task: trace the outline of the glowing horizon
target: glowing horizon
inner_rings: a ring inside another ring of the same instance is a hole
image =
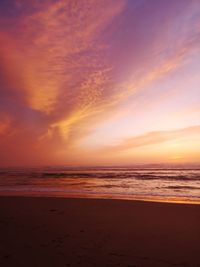
[[[172,0],[168,1],[150,0],[104,0],[100,1],[92,0],[73,1],[59,0],[30,1],[20,0],[3,0],[0,4],[0,144],[0,166],[63,165],[125,165],[143,163],[200,163],[200,63],[200,2],[196,0]]]

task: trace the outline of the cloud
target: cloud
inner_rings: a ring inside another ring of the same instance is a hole
[[[104,149],[111,152],[116,151],[122,151],[132,149],[139,147],[143,147],[151,145],[155,145],[169,141],[193,136],[195,135],[200,136],[200,125],[196,125],[198,126],[193,126],[185,128],[177,129],[178,130],[164,131],[160,131],[150,132],[143,135],[131,137],[121,141],[119,144],[115,145],[106,148]]]
[[[38,2],[38,8],[34,7],[35,12],[17,18],[17,22],[18,26],[14,36],[8,33],[1,34],[1,44],[3,43],[4,68],[8,64],[13,66],[9,73],[11,81],[14,75],[18,78],[15,85],[19,90],[23,90],[30,108],[49,114],[56,111],[64,101],[72,105],[76,105],[76,98],[79,98],[79,88],[82,88],[86,82],[84,77],[88,76],[92,77],[97,72],[105,71],[105,64],[101,58],[101,43],[96,41],[100,33],[112,19],[122,11],[123,7],[123,1],[118,1],[113,4],[113,0],[97,2],[92,0],[86,1],[44,1],[42,4]],[[90,88],[90,92],[86,92],[86,94],[93,94],[97,97],[97,92]],[[84,94],[81,90],[80,94]]]
[[[83,77],[90,75],[94,72],[105,67],[103,62],[99,57],[99,52],[102,46],[95,41],[99,34],[113,18],[122,10],[123,6],[122,1],[118,1],[114,6],[112,1],[106,1],[98,2],[91,0],[89,1],[78,1],[72,2],[60,1],[56,1],[50,4],[45,5],[37,12],[22,19],[21,26],[23,44],[26,45],[25,50],[30,61],[29,65],[30,69],[26,75],[27,79],[27,83],[26,88],[30,105],[34,109],[49,113],[56,111],[60,105],[63,105],[61,98],[68,102],[71,101],[72,105],[76,105],[75,98],[79,97],[79,92],[78,88],[85,82]],[[94,93],[91,89],[89,93]],[[106,4],[106,10],[104,7]]]

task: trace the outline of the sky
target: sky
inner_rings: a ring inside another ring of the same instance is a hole
[[[194,0],[80,0],[0,0],[0,166],[71,165],[85,166],[90,165],[125,165],[155,163],[200,163],[200,0]]]

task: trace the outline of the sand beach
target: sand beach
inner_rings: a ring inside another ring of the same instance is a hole
[[[113,266],[136,267],[195,266],[200,266],[200,205],[150,202],[117,200],[93,199],[74,199],[47,197],[11,197],[1,196],[0,201],[0,266],[6,267],[10,266],[21,267],[29,266],[39,267],[43,266],[53,267],[76,266]]]

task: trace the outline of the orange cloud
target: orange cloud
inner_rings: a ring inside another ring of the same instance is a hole
[[[78,82],[83,75],[92,75],[91,68],[95,65],[96,69],[102,68],[102,64],[99,58],[98,52],[101,48],[94,42],[100,32],[123,8],[123,3],[119,0],[114,6],[112,0],[106,2],[107,8],[104,10],[105,1],[98,2],[91,0],[90,1],[70,2],[60,1],[42,6],[39,11],[30,16],[25,17],[22,21],[22,45],[26,45],[27,41],[30,42],[24,49],[27,56],[30,61],[28,73],[25,74],[26,85],[26,89],[29,96],[29,102],[32,108],[47,113],[53,112],[60,103],[60,99],[64,95],[67,102],[74,98],[72,93],[74,81],[79,75]],[[99,63],[95,64],[92,59],[90,64],[87,57],[83,54],[93,47],[93,56]],[[84,68],[90,69],[89,73],[85,73]],[[97,94],[90,89],[90,94]],[[79,92],[74,94],[79,98]]]
[[[121,151],[131,149],[138,147],[148,146],[150,145],[154,145],[165,142],[169,141],[186,137],[190,137],[195,135],[199,136],[200,134],[200,125],[196,125],[198,126],[194,126],[175,130],[167,131],[160,131],[150,132],[140,136],[137,136],[123,140],[122,142],[117,145],[111,146],[104,149],[107,149],[111,151]]]
[[[76,97],[80,100],[83,94],[87,95],[89,101],[101,93],[91,89],[85,93],[86,87],[83,77],[86,75],[91,77],[94,76],[96,71],[100,73],[105,67],[99,55],[101,52],[102,48],[100,43],[95,42],[101,32],[112,19],[122,11],[124,4],[121,0],[114,3],[113,0],[97,2],[93,0],[76,2],[70,2],[61,0],[55,2],[47,1],[35,4],[35,13],[26,15],[22,17],[18,27],[18,33],[21,37],[16,41],[11,37],[4,34],[3,39],[4,43],[8,43],[5,39],[9,39],[9,44],[14,42],[14,46],[4,46],[5,64],[14,66],[17,69],[20,63],[21,68],[20,75],[17,70],[12,69],[12,74],[19,76],[17,80],[21,80],[30,107],[48,114],[55,111],[60,104],[61,98],[65,97],[67,102]],[[72,91],[75,90],[73,85],[74,81],[78,76],[78,83],[82,79],[80,86],[81,89],[79,98],[79,89],[73,97]],[[94,59],[85,55],[92,47]],[[89,73],[84,70],[87,69]]]

